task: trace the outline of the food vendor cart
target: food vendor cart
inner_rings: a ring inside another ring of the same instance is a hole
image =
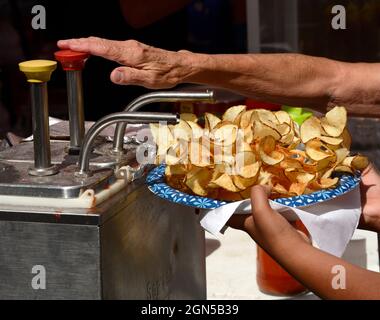
[[[183,207],[158,199],[146,187],[144,177],[150,166],[136,163],[136,149],[142,145],[135,140],[124,149],[114,151],[114,144],[102,130],[114,123],[145,124],[162,121],[175,123],[179,120],[177,114],[159,113],[123,112],[109,115],[95,123],[84,136],[84,128],[90,126],[83,119],[83,104],[80,72],[86,57],[72,53],[60,53],[56,57],[67,72],[70,122],[61,122],[49,128],[48,121],[48,96],[47,83],[57,63],[44,60],[30,61],[20,64],[20,69],[25,73],[31,88],[31,99],[33,118],[33,136],[14,146],[2,149],[0,155],[0,299],[206,299],[205,258],[205,238],[194,209]],[[208,101],[212,99],[212,92],[200,92],[174,93],[168,92],[151,94],[136,100],[130,106],[137,104],[141,106],[151,102]]]

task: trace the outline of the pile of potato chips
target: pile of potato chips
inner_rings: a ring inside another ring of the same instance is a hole
[[[200,125],[201,120],[192,115],[183,116],[178,125],[152,124],[151,129],[153,137],[157,145],[157,163],[165,162],[167,166],[165,171],[167,183],[174,188],[183,192],[220,200],[235,201],[249,198],[252,185],[270,185],[272,189],[271,199],[307,194],[323,189],[335,187],[339,181],[339,177],[334,177],[334,173],[343,173],[352,174],[367,167],[369,161],[363,155],[349,156],[351,143],[351,138],[347,128],[347,113],[345,107],[335,107],[322,118],[310,117],[299,127],[285,111],[272,112],[267,110],[256,109],[247,111],[245,106],[236,106],[227,110],[221,119],[212,114],[206,113],[204,117],[204,125]]]

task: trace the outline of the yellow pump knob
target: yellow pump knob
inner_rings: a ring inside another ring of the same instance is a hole
[[[19,67],[21,71],[25,73],[28,82],[33,83],[41,83],[49,81],[52,73],[57,67],[57,62],[49,60],[29,60],[31,61],[26,61],[19,63]]]

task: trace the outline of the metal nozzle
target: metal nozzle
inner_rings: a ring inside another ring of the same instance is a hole
[[[214,95],[213,91],[199,92],[179,92],[171,91],[167,92],[161,91],[163,92],[155,92],[143,95],[139,97],[133,101],[125,108],[124,112],[133,112],[137,111],[144,106],[152,103],[167,102],[192,101],[203,101],[214,102]],[[127,123],[123,122],[117,124],[115,131],[112,152],[115,154],[119,154],[123,152],[124,138]]]
[[[89,173],[89,158],[91,151],[91,147],[97,135],[102,131],[108,126],[113,124],[122,122],[126,123],[141,124],[151,123],[166,122],[172,124],[178,123],[179,119],[179,115],[175,114],[160,113],[136,112],[121,112],[108,115],[104,117],[98,121],[93,125],[85,136],[80,154],[79,161],[79,171],[75,173],[75,177],[83,178],[87,177]]]
[[[82,71],[89,54],[82,52],[78,52],[70,50],[62,50],[55,52],[55,57],[61,64],[63,69],[66,73],[68,97],[69,124],[70,130],[70,144],[68,150],[70,154],[79,154],[85,132],[85,127],[83,99],[82,76]]]
[[[85,127],[83,99],[82,78],[81,71],[74,70],[66,71],[67,75],[68,104],[69,116],[70,140],[69,153],[78,154],[83,141],[84,136],[85,132]]]
[[[57,167],[51,164],[50,138],[49,133],[48,104],[47,84],[45,83],[31,83],[31,89],[33,132],[34,154],[34,167],[29,169],[29,174],[35,176],[47,176],[55,174],[58,172]]]

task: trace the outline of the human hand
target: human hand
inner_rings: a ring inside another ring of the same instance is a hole
[[[375,167],[371,164],[362,172],[361,189],[362,215],[359,224],[359,228],[376,232],[380,232],[380,176]]]
[[[252,215],[233,215],[227,223],[230,227],[247,232],[257,244],[271,254],[282,249],[285,242],[288,245],[292,243],[295,245],[300,242],[306,241],[310,243],[310,241],[306,235],[300,231],[296,230],[284,217],[270,207],[267,190],[263,187],[258,185],[253,187],[251,190]]]
[[[186,51],[182,51],[176,52],[164,50],[149,46],[134,40],[118,41],[108,40],[95,37],[73,39],[57,41],[58,47],[62,49],[68,49],[87,53],[120,63],[122,66],[113,70],[110,76],[111,81],[117,84],[124,85],[138,85],[153,89],[162,89],[174,87],[189,76],[191,72],[190,52]]]
[[[285,218],[271,208],[268,202],[267,194],[264,188],[260,186],[256,186],[252,188],[251,196],[252,206],[252,215],[235,215],[229,220],[228,225],[233,228],[245,231],[258,243],[264,247],[279,241],[279,239],[294,236],[296,230],[287,222]],[[371,165],[362,172],[361,191],[362,214],[358,228],[379,232],[380,230],[380,176],[375,167]]]

